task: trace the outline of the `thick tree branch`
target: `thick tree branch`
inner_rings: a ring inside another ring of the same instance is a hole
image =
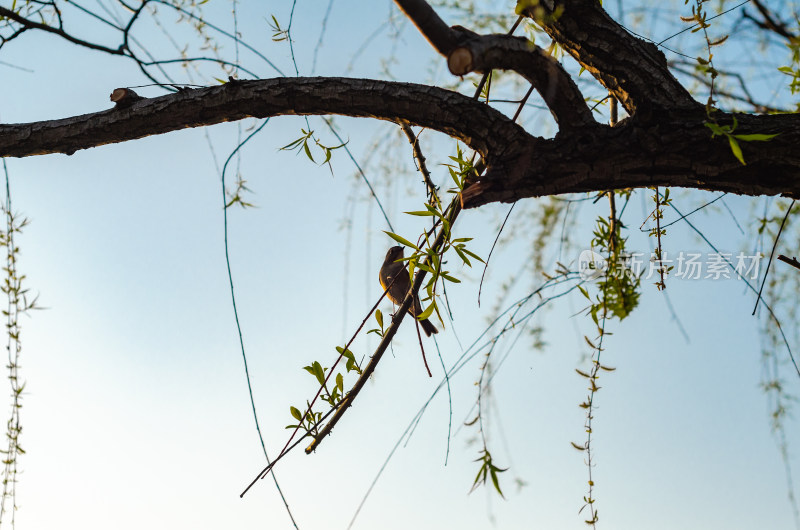
[[[540,2],[519,2],[531,5],[521,11],[536,22],[606,88],[616,97],[630,115],[639,114],[639,119],[649,119],[650,115],[664,109],[691,110],[700,105],[670,73],[663,53],[654,45],[633,36],[608,16],[598,1],[591,0],[544,0]]]
[[[515,71],[531,83],[542,97],[562,131],[573,128],[590,126],[596,123],[582,93],[569,75],[559,63],[540,48],[524,38],[501,35],[492,35],[480,36],[476,35],[472,38],[462,40],[462,44],[450,53],[450,58],[461,57],[458,65],[462,70],[453,71],[453,61],[449,61],[451,72],[457,75],[463,75],[471,71],[487,72],[493,69],[510,70]],[[464,34],[464,30],[460,28],[454,28],[455,32]]]
[[[750,195],[782,195],[800,199],[800,114],[774,115],[735,115],[738,125],[733,134],[779,134],[767,142],[739,142],[748,165],[743,165],[735,158],[726,137],[712,138],[709,129],[704,125],[707,119],[704,108],[694,111],[673,113],[656,123],[643,124],[633,119],[625,120],[615,127],[600,127],[585,133],[576,132],[571,135],[550,140],[537,140],[531,150],[515,162],[504,161],[505,173],[497,174],[490,169],[486,176],[472,183],[462,194],[465,209],[496,201],[513,202],[524,197],[636,187],[655,186],[685,187]],[[733,115],[721,113],[714,114],[720,125],[733,125]]]
[[[543,98],[561,129],[587,126],[595,122],[580,90],[560,64],[536,45],[524,38],[513,37],[509,35],[480,35],[459,26],[448,27],[428,4],[425,0],[394,0],[440,54],[448,58],[448,67],[452,74],[462,76],[471,72],[488,72],[494,69],[511,70],[517,72],[530,82]]]
[[[51,153],[65,153],[182,129],[247,118],[292,115],[336,114],[406,122],[436,130],[461,140],[480,153],[488,166],[485,175],[472,181],[462,195],[464,207],[473,207],[496,201],[510,202],[526,197],[657,185],[695,188],[753,195],[784,195],[800,199],[800,115],[736,115],[738,126],[733,134],[779,134],[768,142],[740,142],[747,165],[742,165],[732,154],[726,137],[712,138],[703,106],[687,111],[672,111],[653,122],[629,119],[612,128],[600,125],[576,129],[551,139],[534,138],[500,112],[461,94],[430,86],[371,80],[335,78],[284,78],[271,80],[245,81],[136,101],[129,106],[66,119],[23,124],[0,125],[0,156],[20,157]],[[714,115],[720,125],[732,125],[733,116],[720,112]]]
[[[425,0],[395,0],[395,2],[401,10],[417,27],[423,36],[425,37],[438,53],[444,56],[448,56],[453,49],[458,43],[457,36],[452,33],[449,26],[445,23]]]
[[[114,109],[70,118],[25,124],[0,125],[0,156],[20,157],[53,153],[71,154],[78,150],[136,139],[190,127],[202,126],[252,117],[259,118],[282,115],[310,115],[333,114],[382,119],[396,122],[401,119],[417,125],[440,131],[464,142],[485,157],[489,165],[521,147],[533,138],[500,112],[458,93],[434,87],[416,84],[345,78],[283,78],[257,81],[239,81],[209,88],[181,91],[177,93],[139,101],[124,109]]]

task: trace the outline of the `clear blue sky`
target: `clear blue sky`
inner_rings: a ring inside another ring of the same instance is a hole
[[[22,374],[25,380],[18,528],[292,528],[272,482],[265,479],[241,499],[237,496],[264,464],[251,412],[225,266],[220,181],[204,130],[188,130],[77,153],[8,160],[14,208],[32,220],[18,241],[27,285],[47,308],[23,320]],[[602,360],[618,370],[602,377],[595,422],[595,489],[602,529],[703,529],[794,528],[783,465],[770,431],[766,398],[758,388],[762,366],[753,295],[735,281],[685,281],[669,280],[667,292],[689,340],[685,339],[651,280],[644,283],[641,307],[629,319],[612,325]],[[275,118],[243,151],[241,168],[257,208],[228,211],[231,265],[257,409],[268,451],[274,456],[286,440],[290,405],[300,406],[315,390],[313,379],[300,368],[316,359],[329,366],[345,336],[353,331],[380,293],[376,274],[390,241],[381,231],[387,228],[344,153],[336,152],[332,172],[280,148],[298,136],[303,118]],[[477,471],[474,427],[463,427],[452,439],[446,467],[449,400],[443,392],[431,403],[409,442],[397,450],[355,521],[354,528],[465,528],[581,528],[587,471],[581,454],[569,444],[583,441],[585,382],[574,369],[586,367],[584,334],[594,334],[588,318],[577,314],[585,301],[578,294],[557,301],[533,321],[545,329],[545,351],[533,351],[523,336],[494,378],[490,438],[497,464],[512,468],[502,476],[506,500],[483,488],[467,494]],[[390,451],[443,376],[432,339],[425,343],[434,378],[426,377],[413,329],[407,322],[354,406],[314,456],[294,452],[276,467],[278,478],[301,529],[346,528]],[[0,60],[32,71],[0,65],[0,121],[7,123],[57,118],[106,109],[113,88],[147,83],[132,64],[33,33],[3,48]],[[443,361],[449,367],[483,330],[504,282],[522,269],[532,233],[523,222],[541,203],[522,204],[507,237],[513,241],[493,256],[479,309],[476,302],[480,270],[453,269],[466,281],[448,289],[456,321],[437,337]],[[419,219],[401,213],[419,209],[423,197],[407,145],[390,124],[337,118],[355,156],[365,163],[372,140],[388,134],[396,140],[368,166],[397,232],[411,237],[420,230]],[[397,53],[392,72],[398,80],[452,82],[420,36],[394,12],[394,21],[354,60],[350,76],[383,77],[380,58]],[[363,42],[387,19],[388,3],[334,2],[315,74],[342,75]],[[748,216],[764,199],[730,198],[727,204],[749,234],[743,236],[723,208],[692,219],[725,252],[752,252],[756,238]],[[287,73],[293,72],[286,43],[271,43],[267,20],[272,13],[286,26],[291,4],[285,1],[265,9],[253,2],[240,7],[240,31]],[[300,73],[309,75],[327,1],[297,5],[294,36]],[[475,237],[472,249],[485,258],[508,205],[491,205],[461,215],[457,235]],[[474,402],[480,355],[451,380],[453,431],[467,418]],[[593,217],[608,213],[605,201],[581,206],[573,236],[576,246],[559,257],[566,264],[588,245]],[[626,212],[633,250],[648,252],[651,242],[636,229],[647,215],[637,194]],[[667,247],[676,252],[710,251],[682,224],[669,230]],[[237,125],[228,123],[207,131],[221,161],[237,143]],[[446,182],[441,164],[454,149],[454,142],[430,135],[429,156],[437,181]],[[800,424],[795,416],[786,421],[792,470],[800,477]],[[209,1],[209,17],[232,29],[229,2]],[[686,212],[714,196],[705,193],[677,194],[676,204]],[[381,175],[375,163],[380,156],[404,164],[391,179]],[[158,31],[143,25],[144,33],[165,56],[173,55]],[[541,280],[525,276],[508,300],[526,295]],[[265,78],[275,73],[242,51],[243,60]],[[525,123],[536,133],[552,126],[533,112]],[[97,36],[85,17],[72,26]],[[367,355],[372,339],[356,344],[356,354]],[[231,42],[222,40],[226,57],[234,54]],[[787,377],[796,395],[800,381]],[[394,45],[388,32],[402,32]],[[545,261],[553,267],[556,250]]]

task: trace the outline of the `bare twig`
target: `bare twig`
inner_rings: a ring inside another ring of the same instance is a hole
[[[798,269],[800,269],[800,261],[798,261],[795,257],[789,258],[787,256],[783,255],[779,255],[777,259],[786,263]]]
[[[753,310],[752,315],[755,315],[768,274],[770,267],[777,245],[785,224],[796,201],[793,200],[786,212],[774,241],[770,256],[761,286],[758,292],[756,303]]]
[[[436,191],[436,187],[433,182],[429,171],[426,165],[426,159],[422,152],[418,138],[413,131],[409,123],[405,121],[401,121],[400,124],[401,128],[405,134],[412,146],[414,157],[416,159],[418,168],[428,189],[428,193],[432,201],[440,202]]]
[[[609,249],[612,254],[616,254],[616,232],[617,226],[616,217],[615,190],[609,190],[608,194],[610,210],[609,223]],[[609,97],[609,124],[612,128],[617,124],[618,118],[618,103],[616,98],[612,94]]]
[[[415,318],[415,327],[420,349],[421,351],[422,357],[428,376],[432,378],[432,374],[428,365],[423,344],[421,337],[420,329],[420,325],[419,321]]]

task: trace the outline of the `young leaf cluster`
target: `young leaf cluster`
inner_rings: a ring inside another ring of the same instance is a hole
[[[311,364],[302,368],[313,376],[321,388],[320,399],[329,404],[330,408],[336,408],[345,396],[344,387],[344,375],[341,371],[336,373],[332,385],[330,385],[331,369],[324,368],[317,360]],[[312,410],[311,403],[307,402],[304,410],[309,411],[304,415],[298,407],[290,406],[290,414],[299,423],[287,425],[286,429],[293,429],[300,428],[310,434],[317,434],[323,416],[323,412]],[[340,356],[345,359],[345,373],[354,372],[360,376],[362,370],[352,351],[337,345],[336,349]]]
[[[639,300],[640,277],[634,273],[628,266],[629,255],[625,251],[626,238],[620,237],[617,226],[612,234],[610,221],[603,217],[598,217],[596,227],[593,233],[592,249],[608,257],[604,273],[597,278],[597,285],[599,292],[593,300],[587,290],[580,286],[580,290],[591,303],[587,310],[593,321],[598,326],[602,311],[608,311],[615,317],[622,320],[626,317],[637,307]]]
[[[654,257],[657,264],[657,270],[659,274],[659,279],[655,284],[658,290],[662,290],[666,288],[665,278],[673,269],[672,265],[668,267],[663,264],[663,255],[661,238],[666,235],[666,229],[661,227],[661,222],[663,218],[663,207],[670,205],[671,201],[669,188],[666,188],[662,198],[657,186],[654,190],[653,200],[656,206],[649,216],[656,222],[656,226],[648,232],[650,237],[655,237],[657,241],[654,251]]]
[[[282,29],[279,22],[274,15],[271,15],[271,21],[268,21],[268,24],[273,33],[272,38],[273,41],[278,42],[290,39],[289,38],[288,30]]]
[[[789,88],[792,95],[800,93],[800,40],[793,38],[787,45],[791,53],[791,64],[787,66],[779,67],[778,71],[789,76],[790,78]],[[796,110],[800,112],[800,101],[796,105]]]
[[[326,146],[314,137],[314,130],[309,130],[301,129],[301,136],[279,149],[293,151],[304,152],[311,162],[317,163],[311,152],[310,140],[323,152],[325,159],[319,163],[321,165],[329,163],[332,156],[333,151],[345,146],[346,142],[336,146]]]
[[[479,486],[485,485],[487,483],[487,479],[490,479],[493,486],[499,495],[504,498],[502,491],[499,484],[498,474],[507,471],[508,468],[503,469],[494,465],[490,452],[485,447],[481,452],[480,457],[474,461],[480,463],[479,471],[475,478],[473,485],[469,492],[473,491]]]
[[[712,138],[719,136],[723,136],[728,139],[732,153],[742,165],[746,165],[739,142],[769,141],[777,136],[777,134],[733,134],[738,125],[736,118],[734,116],[732,125],[719,125],[718,123],[708,121],[703,124],[712,131]]]
[[[7,300],[7,308],[2,312],[6,319],[6,328],[8,361],[7,365],[11,394],[11,408],[6,430],[6,448],[0,451],[3,455],[2,500],[0,504],[0,524],[7,510],[7,501],[10,503],[13,525],[16,508],[16,489],[18,469],[18,457],[26,452],[19,443],[22,429],[20,414],[25,383],[21,379],[19,372],[20,365],[19,361],[22,349],[21,336],[20,315],[39,308],[36,297],[29,299],[29,290],[23,287],[25,276],[17,271],[17,258],[20,249],[15,242],[15,234],[19,234],[28,223],[27,219],[20,219],[10,210],[10,198],[2,208],[2,212],[5,216],[6,226],[0,233],[0,245],[6,249],[5,279],[0,287]]]

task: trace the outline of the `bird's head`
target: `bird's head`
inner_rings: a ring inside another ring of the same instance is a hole
[[[393,246],[388,250],[385,258],[384,263],[389,264],[387,263],[392,263],[403,257],[404,250],[402,246]]]

